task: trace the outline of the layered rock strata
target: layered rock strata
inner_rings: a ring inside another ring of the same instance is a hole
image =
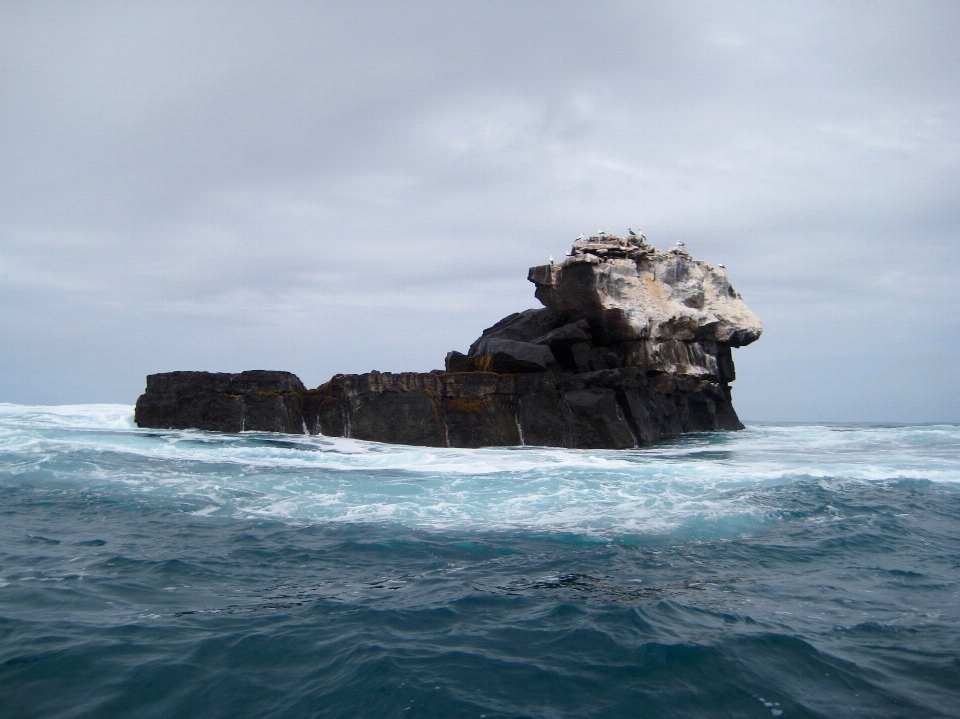
[[[136,421],[141,427],[304,432],[402,444],[460,447],[530,445],[593,448],[623,448],[646,445],[661,438],[688,432],[743,428],[731,404],[730,384],[735,378],[731,348],[749,344],[761,336],[761,324],[729,282],[725,270],[691,258],[682,247],[660,252],[641,237],[621,238],[603,235],[577,241],[563,262],[530,268],[528,277],[544,307],[510,315],[483,332],[466,353],[449,352],[444,371],[422,373],[338,375],[317,389],[307,390],[293,374],[278,372],[247,372],[234,375],[190,372],[151,375],[137,404]]]

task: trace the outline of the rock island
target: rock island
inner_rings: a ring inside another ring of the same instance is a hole
[[[724,268],[693,259],[681,243],[665,252],[651,246],[641,234],[622,238],[604,233],[576,241],[564,261],[530,268],[528,276],[543,307],[512,314],[485,330],[466,352],[449,352],[442,372],[339,374],[316,389],[308,389],[292,373],[260,370],[239,373],[175,372],[148,375],[146,390],[137,401],[135,419],[139,427],[318,434],[408,445],[459,447],[535,445],[574,448],[633,448],[687,432],[743,429],[731,402],[730,383],[736,379],[731,349],[749,344],[761,336],[761,323],[730,283]]]

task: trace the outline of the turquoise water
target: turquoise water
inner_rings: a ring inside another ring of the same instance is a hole
[[[0,717],[924,717],[960,715],[960,426],[759,425],[738,433],[700,434],[636,451],[577,451],[528,447],[472,450],[401,447],[334,438],[248,433],[240,435],[136,429],[128,406],[0,407]]]

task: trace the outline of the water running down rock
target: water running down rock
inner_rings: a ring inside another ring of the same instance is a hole
[[[724,269],[693,259],[682,246],[663,252],[648,244],[643,236],[624,238],[607,235],[578,239],[563,263],[532,267],[527,275],[544,307],[510,315],[483,332],[466,353],[449,352],[443,372],[339,375],[310,391],[292,373],[257,371],[239,373],[175,372],[151,375],[135,409],[139,427],[233,431],[251,430],[319,434],[409,445],[465,447],[532,445],[577,448],[626,448],[651,444],[659,439],[687,432],[742,429],[731,400],[730,384],[735,378],[731,348],[755,342],[762,332],[761,323],[730,284]]]

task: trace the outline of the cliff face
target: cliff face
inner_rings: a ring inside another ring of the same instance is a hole
[[[469,372],[339,375],[304,397],[304,420],[311,433],[412,445],[466,447],[528,445],[591,448],[626,448],[650,444],[660,438],[692,431],[742,428],[730,402],[729,391],[720,383],[664,374],[649,378],[643,368],[633,367],[584,373],[536,372],[503,374],[492,372]]]
[[[249,372],[236,375],[201,373],[172,373],[149,376],[147,390],[137,402],[138,426],[318,433],[402,444],[463,447],[533,445],[593,448],[622,448],[649,444],[660,438],[686,432],[742,428],[731,403],[729,384],[735,377],[731,348],[753,343],[761,334],[761,324],[730,284],[724,270],[692,259],[682,246],[662,253],[640,237],[620,238],[605,235],[577,241],[564,262],[530,268],[528,279],[536,285],[536,296],[546,307],[510,315],[485,331],[465,354],[449,352],[444,372],[425,373],[338,375],[315,390],[307,390],[289,373]]]
[[[293,373],[256,370],[236,374],[200,372],[172,372],[147,376],[146,392],[136,401],[135,420],[138,426],[156,428],[197,429],[232,432],[251,430],[290,433],[303,433],[303,397],[307,389]]]

